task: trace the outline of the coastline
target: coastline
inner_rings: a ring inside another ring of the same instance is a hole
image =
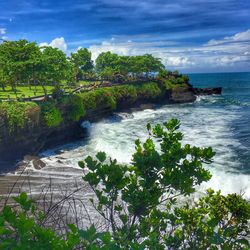
[[[187,87],[181,87],[165,91],[155,98],[139,98],[132,101],[128,98],[119,100],[115,109],[101,104],[93,110],[88,110],[85,116],[80,118],[79,121],[71,122],[64,122],[59,127],[47,128],[43,126],[22,131],[22,136],[21,140],[9,139],[7,144],[0,143],[0,155],[3,156],[0,162],[1,168],[0,172],[13,171],[15,170],[26,155],[36,157],[41,151],[74,141],[77,141],[86,136],[85,130],[80,125],[85,121],[96,122],[108,116],[112,115],[113,112],[118,112],[134,110],[143,110],[156,105],[183,103],[191,103],[195,101],[197,95],[202,95],[221,94],[221,88],[212,88],[200,89],[194,88],[190,85]]]

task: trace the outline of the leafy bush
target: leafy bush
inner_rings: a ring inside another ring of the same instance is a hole
[[[137,97],[137,90],[135,86],[131,85],[121,85],[123,86],[118,86],[112,89],[113,94],[117,100],[118,101],[126,100],[130,100],[132,102],[136,101]]]
[[[59,236],[51,229],[41,226],[43,219],[43,215],[40,211],[38,218],[35,213],[36,208],[33,203],[33,201],[29,199],[26,193],[21,193],[19,197],[14,197],[14,199],[19,206],[20,204],[20,209],[14,209],[9,206],[5,206],[0,213],[0,249],[4,249],[8,250],[15,249],[38,249],[36,250],[43,249],[49,250],[60,249],[72,249],[79,241],[77,236],[78,234],[72,231],[67,234],[67,240],[64,240],[63,236]]]
[[[33,109],[35,113],[39,114],[40,110],[37,104],[33,102],[3,102],[1,103],[0,104],[0,116],[4,117],[5,122],[6,121],[8,128],[9,132],[12,133],[17,129],[23,128],[30,122],[36,122],[32,120],[31,112]]]
[[[87,157],[84,162],[79,163],[85,173],[84,180],[89,183],[97,198],[97,202],[92,198],[93,206],[104,219],[112,230],[112,237],[120,249],[246,249],[250,245],[246,239],[249,232],[248,221],[250,217],[250,204],[240,196],[235,194],[226,196],[208,190],[208,195],[202,198],[194,205],[187,204],[182,207],[178,201],[184,197],[194,193],[196,186],[211,178],[211,174],[201,165],[204,163],[211,164],[214,153],[211,148],[204,148],[192,147],[188,144],[183,146],[181,142],[183,135],[177,131],[180,124],[178,120],[173,119],[162,126],[158,124],[153,128],[148,124],[149,137],[143,145],[138,139],[135,143],[136,151],[133,156],[131,165],[122,165],[111,159],[108,160],[104,152],[97,153],[96,158]],[[159,148],[154,142],[160,143]]]
[[[183,197],[194,193],[196,186],[211,178],[211,174],[201,165],[204,163],[211,164],[214,153],[211,148],[200,148],[182,144],[183,134],[177,131],[180,124],[178,120],[173,119],[162,126],[158,124],[153,128],[148,124],[149,137],[143,144],[139,139],[135,143],[135,152],[133,156],[131,165],[120,165],[116,160],[108,159],[104,152],[97,153],[95,160],[90,156],[78,164],[85,170],[83,179],[89,184],[96,195],[96,199],[91,199],[93,206],[106,222],[111,231],[98,232],[94,225],[90,226],[87,230],[82,230],[71,224],[66,228],[64,235],[58,235],[51,229],[43,226],[44,214],[35,207],[33,201],[24,193],[14,199],[19,206],[12,208],[6,205],[0,213],[0,249],[87,249],[91,250],[100,249],[106,250],[111,249],[163,249],[223,249],[227,250],[236,249],[248,250],[250,246],[247,238],[249,234],[250,204],[239,195],[233,194],[224,196],[219,192],[215,192],[210,189],[195,204],[187,203],[183,205]]]
[[[60,125],[60,124],[63,120],[60,110],[57,108],[53,102],[46,102],[41,105],[42,117],[43,118],[45,122],[48,127],[55,127]]]
[[[133,103],[138,99],[144,99],[145,101],[149,99],[154,99],[163,95],[164,92],[159,88],[157,83],[151,82],[150,83],[146,83],[135,85],[128,85],[130,84],[125,85],[109,87],[98,89],[93,90],[89,92],[85,92],[80,94],[80,95],[83,100],[83,105],[86,110],[92,110],[97,109],[100,107],[109,107],[113,110],[116,109],[118,103],[125,100],[125,101]]]
[[[106,106],[112,108],[110,109],[115,109],[116,107],[116,102],[115,98],[112,93],[112,89],[110,88],[101,88],[89,92],[81,93],[80,96],[82,97],[83,101],[83,105],[86,111],[87,110],[92,110],[97,109],[100,107],[104,107]]]
[[[164,93],[159,87],[157,83],[152,82],[150,83],[146,83],[142,85],[137,86],[137,95],[144,99],[155,99],[163,95]]]
[[[79,95],[68,95],[70,96],[66,96],[60,100],[60,106],[64,106],[61,108],[66,110],[65,115],[69,120],[74,121],[79,121],[81,117],[82,117],[85,115],[85,111],[83,103],[83,98]]]

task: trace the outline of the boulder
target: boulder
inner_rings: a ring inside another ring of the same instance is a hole
[[[37,159],[32,161],[33,165],[34,168],[38,170],[39,170],[45,167],[46,166],[46,162],[45,164],[41,159]]]

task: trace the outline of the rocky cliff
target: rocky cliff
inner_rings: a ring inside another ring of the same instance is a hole
[[[145,93],[141,94],[137,94],[137,98],[130,98],[125,96],[119,95],[115,108],[103,101],[100,101],[98,105],[96,105],[92,108],[87,109],[85,115],[77,121],[72,121],[64,120],[58,127],[49,127],[47,126],[37,118],[36,123],[27,123],[23,128],[10,133],[6,129],[5,123],[0,115],[0,166],[4,166],[5,162],[15,161],[23,158],[24,155],[29,154],[33,155],[45,149],[84,137],[84,129],[81,128],[81,124],[85,119],[92,122],[112,114],[112,112],[141,106],[148,103],[162,104],[171,103],[186,103],[196,101],[196,95],[201,93],[205,95],[205,91],[192,88],[188,86],[165,91],[154,96],[146,95]],[[206,93],[209,94],[214,93],[211,89]],[[31,115],[36,117],[36,113]]]

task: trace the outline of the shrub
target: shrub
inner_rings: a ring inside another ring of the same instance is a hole
[[[137,95],[144,99],[155,99],[163,95],[164,93],[159,87],[157,83],[152,82],[150,83],[146,83],[142,85],[138,85],[137,88]]]
[[[111,109],[115,109],[116,107],[116,100],[112,93],[112,90],[108,88],[101,88],[103,89],[98,89],[88,92],[80,94],[81,97],[83,101],[83,105],[86,111],[87,110],[92,110],[96,109],[100,107],[110,107]]]
[[[38,249],[44,249],[48,250],[61,249],[72,249],[79,241],[78,233],[72,231],[67,234],[67,240],[64,240],[63,236],[59,236],[52,230],[39,225],[42,224],[44,215],[41,212],[35,215],[36,209],[32,200],[28,198],[27,193],[21,193],[18,197],[14,197],[15,202],[20,206],[19,209],[14,209],[9,206],[5,206],[0,213],[0,249]]]
[[[177,131],[180,125],[179,121],[175,119],[163,124],[165,126],[156,125],[153,129],[148,123],[149,138],[142,144],[139,139],[135,143],[135,152],[133,156],[131,165],[120,165],[116,160],[108,159],[104,152],[97,153],[95,159],[87,157],[84,162],[78,162],[85,172],[84,179],[94,191],[97,199],[92,199],[93,206],[103,218],[111,229],[112,238],[119,249],[248,249],[249,244],[246,238],[249,233],[248,221],[250,217],[250,204],[240,196],[235,194],[226,196],[208,190],[208,194],[193,205],[188,204],[181,206],[179,202],[183,196],[188,196],[194,192],[196,186],[211,178],[211,174],[201,164],[206,163],[211,163],[214,153],[211,148],[204,148],[192,147],[188,144],[183,146],[181,142],[183,134]],[[156,141],[160,145],[155,145],[154,141]]]
[[[130,84],[125,85],[109,87],[97,89],[79,94],[83,101],[83,105],[85,110],[92,110],[97,109],[100,107],[109,107],[113,110],[117,108],[117,103],[124,100],[129,101],[133,103],[139,98],[147,100],[148,99],[155,99],[163,95],[165,93],[158,87],[158,83],[151,82],[150,83],[146,83],[135,85],[128,85]]]
[[[183,197],[194,193],[196,186],[211,178],[211,174],[203,167],[203,163],[211,164],[214,153],[211,148],[200,148],[182,144],[183,134],[177,131],[180,125],[178,120],[174,119],[161,125],[157,125],[151,129],[151,124],[147,125],[149,136],[143,144],[139,139],[135,143],[135,151],[130,165],[121,165],[116,160],[108,159],[104,152],[97,152],[95,159],[89,156],[78,165],[84,169],[84,179],[91,187],[96,197],[91,200],[93,206],[106,222],[106,227],[110,231],[98,232],[94,225],[90,226],[87,230],[82,230],[71,224],[63,230],[64,234],[58,235],[51,229],[43,226],[46,216],[35,207],[33,201],[24,193],[14,199],[19,207],[5,206],[0,213],[0,249],[106,249],[155,249],[159,250],[170,249],[223,249],[227,250],[236,249],[248,250],[250,246],[248,240],[249,232],[250,204],[239,195],[233,194],[224,196],[219,192],[215,192],[209,189],[206,194],[193,204],[187,202],[183,206]]]
[[[42,117],[43,118],[45,122],[48,127],[55,127],[60,125],[60,124],[63,120],[60,110],[56,107],[54,103],[50,101],[51,102],[46,102],[41,105]]]
[[[4,102],[0,103],[0,115],[3,117],[7,124],[9,133],[13,133],[15,130],[24,128],[29,123],[33,123],[37,122],[32,120],[32,116],[31,114],[32,110],[39,115],[40,110],[37,104],[33,102]]]
[[[83,98],[79,95],[70,95],[62,98],[60,102],[60,106],[63,106],[62,109],[65,109],[65,117],[72,121],[79,121],[81,117],[82,117],[85,115],[85,111],[83,103]]]

